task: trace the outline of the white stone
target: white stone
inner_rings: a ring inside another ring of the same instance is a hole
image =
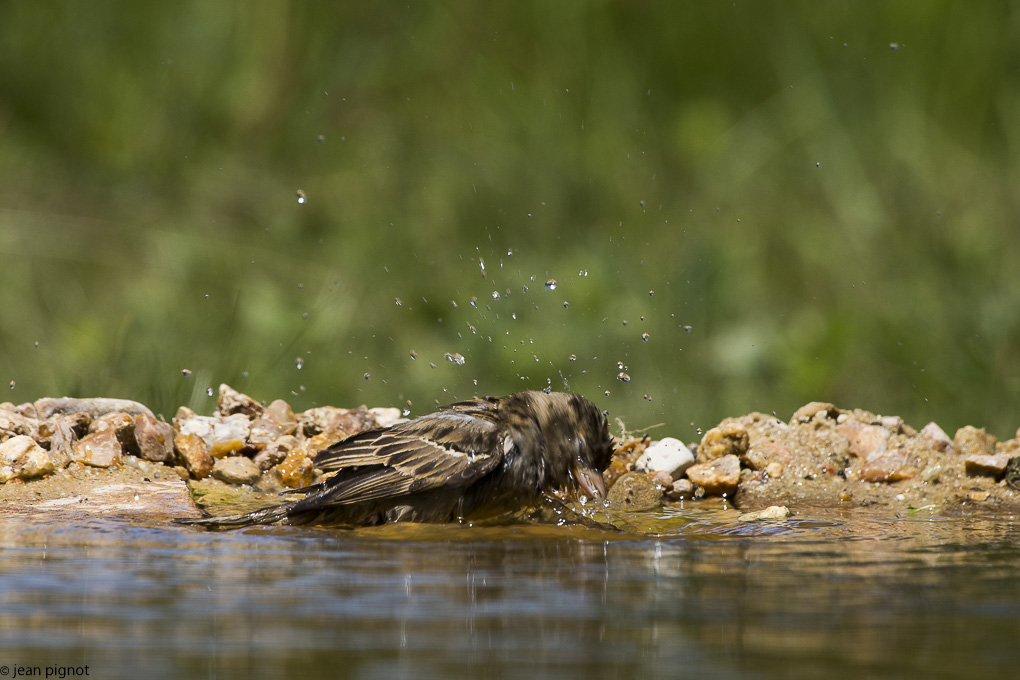
[[[682,476],[685,471],[696,461],[692,451],[680,441],[674,438],[667,437],[652,443],[642,454],[635,463],[634,469],[643,472],[654,472],[663,471],[669,473],[674,480]]]

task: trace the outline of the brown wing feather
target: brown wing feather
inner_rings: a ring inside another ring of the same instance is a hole
[[[442,487],[455,488],[468,484],[493,470],[502,460],[505,447],[505,434],[497,429],[487,405],[470,406],[475,402],[463,402],[446,410],[383,430],[364,432],[347,439],[319,453],[316,459],[316,466],[326,471],[337,471],[336,475],[324,483],[324,489],[315,495],[319,502],[346,504],[396,497]]]

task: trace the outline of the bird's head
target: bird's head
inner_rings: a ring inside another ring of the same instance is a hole
[[[606,491],[602,473],[609,465],[613,450],[613,441],[605,415],[591,402],[577,394],[552,392],[527,391],[512,395],[504,400],[499,408],[510,428],[510,432],[517,454],[509,463],[511,474],[533,484],[543,491],[580,487],[589,496],[597,500],[605,499]]]

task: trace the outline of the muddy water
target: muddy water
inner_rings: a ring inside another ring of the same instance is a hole
[[[777,524],[738,524],[733,511],[713,509],[633,516],[624,521],[632,531],[659,535],[618,534],[560,527],[397,527],[355,532],[300,528],[256,528],[228,534],[109,520],[83,520],[63,526],[26,519],[0,521],[0,675],[65,668],[91,678],[281,678],[688,677],[709,678],[1012,677],[1020,629],[1020,526],[1011,520],[906,518],[818,513]]]

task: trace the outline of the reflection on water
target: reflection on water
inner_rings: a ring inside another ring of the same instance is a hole
[[[686,511],[631,520],[659,536],[641,537],[559,527],[388,527],[360,532],[299,528],[254,528],[234,533],[207,533],[184,527],[140,527],[108,520],[57,526],[25,520],[0,522],[0,666],[88,666],[92,678],[519,677],[633,677],[668,676],[769,678],[1010,676],[1020,619],[1020,537],[1012,520],[907,520],[824,515],[777,524],[738,524],[731,513]]]

